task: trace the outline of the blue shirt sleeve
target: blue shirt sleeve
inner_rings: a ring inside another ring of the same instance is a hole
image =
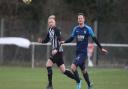
[[[90,27],[86,25],[87,29],[88,27],[89,35],[93,37],[95,36],[95,35],[91,27]]]

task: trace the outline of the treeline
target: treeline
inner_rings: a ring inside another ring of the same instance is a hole
[[[0,0],[0,19],[4,18],[4,36],[20,36],[29,38],[35,41],[39,35],[41,35],[45,36],[47,29],[47,19],[49,15],[54,14],[56,15],[57,19],[57,23],[61,28],[64,38],[68,37],[70,33],[72,28],[76,23],[76,17],[77,13],[81,12],[85,13],[86,16],[89,23],[93,24],[94,20],[98,20],[99,24],[99,36],[101,41],[105,41],[101,39],[106,39],[105,42],[111,42],[124,43],[128,42],[127,40],[127,36],[128,10],[128,0],[32,0],[32,4],[27,5],[20,0]],[[120,39],[116,38],[120,37]]]
[[[127,9],[128,11],[128,4],[127,6],[128,1],[126,0],[32,0],[32,3],[30,5],[26,5],[21,1],[23,0],[0,0],[0,17],[6,16],[11,17],[16,17],[24,19],[33,19],[38,21],[39,20],[43,18],[48,16],[50,14],[55,14],[59,16],[64,15],[66,16],[70,14],[75,14],[79,12],[83,12],[87,15],[89,19],[93,20],[97,19],[101,21],[110,21],[108,22],[115,21],[126,21],[124,22],[128,21],[128,14]]]

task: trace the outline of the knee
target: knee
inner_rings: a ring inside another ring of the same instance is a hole
[[[73,72],[76,71],[76,65],[72,64],[71,67],[71,68]]]
[[[59,68],[62,73],[65,73],[66,69],[64,65],[61,65],[60,68]]]
[[[46,64],[46,68],[50,67],[47,62]]]
[[[48,61],[45,66],[46,66],[46,68],[50,67]]]
[[[66,70],[65,69],[61,69],[59,70],[63,73],[65,73]]]
[[[52,63],[49,58],[48,61],[46,63],[46,67],[52,67]]]
[[[46,68],[51,67],[53,67],[48,63],[46,63]]]

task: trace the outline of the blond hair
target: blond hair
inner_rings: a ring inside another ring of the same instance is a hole
[[[51,15],[47,18],[50,19],[54,19],[55,21],[55,15]]]

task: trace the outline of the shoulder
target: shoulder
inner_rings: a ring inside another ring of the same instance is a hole
[[[56,27],[54,27],[54,31],[56,32],[60,32],[60,28]]]
[[[54,30],[59,30],[59,28],[57,27],[53,27]]]
[[[56,35],[60,35],[61,34],[60,29],[61,28],[55,27],[54,30]]]
[[[79,28],[78,24],[77,26],[76,26],[72,29],[76,29],[75,30]]]
[[[92,30],[91,26],[85,24],[85,26],[88,30]]]
[[[73,32],[74,32],[80,27],[78,25],[73,28]]]
[[[90,33],[94,32],[93,31],[91,27],[91,26],[85,24],[85,26],[89,32]]]
[[[90,35],[94,36],[94,33],[91,27],[92,26],[85,25],[86,29],[87,28]]]

